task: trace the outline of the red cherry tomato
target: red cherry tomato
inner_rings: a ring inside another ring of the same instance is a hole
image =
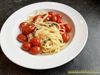
[[[35,46],[30,49],[30,53],[34,55],[40,54],[42,52],[40,48],[41,47]]]
[[[29,26],[24,27],[22,30],[23,33],[27,35],[28,34],[32,32],[33,30],[34,32],[35,27],[33,25],[29,25]]]
[[[57,22],[58,18],[56,14],[53,12],[48,12],[49,15],[51,19],[49,20]]]
[[[22,22],[19,27],[20,29],[21,31],[22,29],[22,28],[28,25],[30,25],[26,22]]]
[[[40,46],[41,44],[40,45],[40,40],[38,38],[34,38],[34,37],[29,41],[31,42],[33,46]]]
[[[51,18],[52,21],[57,22],[58,19],[56,15],[53,15]]]
[[[70,38],[71,37],[67,34],[62,34],[62,37],[64,42],[68,42]]]
[[[23,43],[21,48],[26,51],[28,51],[31,47],[31,43],[27,42],[25,42]]]
[[[57,22],[60,23],[62,23],[62,16],[58,14],[56,14],[57,18]]]
[[[35,26],[33,24],[29,25],[29,27],[30,31],[34,31],[35,30]]]
[[[20,28],[23,34],[27,35],[28,34],[35,30],[35,26],[34,25],[26,24],[27,23],[23,24],[24,25],[20,26]]]
[[[56,14],[53,12],[49,12],[47,13],[51,16],[51,20],[59,23],[62,23],[62,16],[58,14]]]
[[[70,32],[72,29],[71,25],[67,24],[64,24],[66,31],[66,32]]]
[[[58,18],[57,21],[57,23],[62,23],[62,19]]]
[[[57,18],[63,19],[61,18],[63,17],[59,14],[56,14]]]
[[[23,42],[27,40],[27,37],[23,34],[19,34],[17,37],[17,39],[18,41]]]

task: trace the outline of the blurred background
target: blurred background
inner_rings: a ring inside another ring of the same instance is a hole
[[[76,70],[87,70],[96,71],[100,72],[100,4],[99,0],[0,0],[0,31],[3,24],[10,15],[20,8],[29,4],[35,3],[38,2],[42,2],[46,1],[57,2],[62,3],[68,5],[72,7],[82,14],[86,21],[88,26],[89,31],[89,35],[88,40],[82,52],[74,59],[68,63],[65,64],[59,67],[51,69],[45,70],[33,70],[24,68],[17,65],[13,63],[8,59],[7,58],[2,51],[1,47],[0,50],[0,75],[72,75],[67,73],[69,72],[67,71]],[[90,74],[81,74],[84,75],[97,75],[92,73]],[[72,74],[75,75],[82,75],[80,74]],[[100,73],[98,74],[99,75],[100,75]]]

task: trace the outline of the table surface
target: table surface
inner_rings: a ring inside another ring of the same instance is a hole
[[[68,71],[76,70],[80,71],[81,70],[91,71],[95,71],[95,70],[99,72],[100,72],[100,4],[99,0],[4,0],[0,0],[0,30],[2,26],[6,19],[14,12],[20,8],[26,5],[37,2],[44,1],[53,1],[63,3],[72,7],[81,13],[85,19],[87,23],[88,27],[89,35],[88,40],[82,52],[74,59],[68,63],[65,64],[59,67],[53,69],[43,70],[37,70],[27,69],[19,66],[15,64],[5,57],[4,52],[3,54],[1,47],[0,50],[0,75],[68,75]],[[90,74],[89,75],[97,75],[92,73]],[[82,75],[80,74],[72,74],[75,75]],[[87,75],[89,74],[81,74],[83,75]],[[98,75],[100,75],[99,73]]]

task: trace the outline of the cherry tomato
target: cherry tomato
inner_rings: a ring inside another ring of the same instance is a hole
[[[51,18],[50,20],[52,21],[56,21],[55,22],[59,19],[58,18],[54,12],[48,12],[48,13]]]
[[[26,35],[30,33],[35,30],[35,26],[33,25],[29,25],[31,24],[27,25],[29,24],[26,25],[21,28],[22,33]]]
[[[59,23],[62,23],[62,16],[58,14],[56,14],[53,12],[49,12],[47,13],[51,16],[51,20]]]
[[[25,26],[22,30],[23,33],[27,35],[28,34],[32,32],[35,28],[33,25],[28,25],[30,26]]]
[[[62,21],[59,17],[57,20],[57,23],[62,23]]]
[[[64,42],[68,42],[70,38],[71,37],[67,34],[62,34],[62,37]]]
[[[31,42],[33,46],[40,46],[41,44],[40,45],[40,40],[38,38],[34,38],[34,37],[29,41]]]
[[[57,22],[60,23],[62,23],[62,16],[58,14],[56,14],[57,18]]]
[[[26,22],[22,22],[19,27],[20,29],[21,31],[22,29],[22,28],[28,25],[30,25]]]
[[[27,42],[25,42],[23,43],[21,48],[24,50],[28,51],[31,47],[31,43]]]
[[[56,15],[53,15],[51,18],[52,21],[57,22],[58,19]]]
[[[64,24],[66,31],[66,32],[70,32],[72,29],[71,25],[67,24]]]
[[[33,24],[29,25],[29,27],[30,31],[34,31],[35,30],[35,26]]]
[[[27,40],[27,37],[23,34],[19,34],[17,37],[17,39],[18,41],[23,42]]]
[[[56,14],[57,18],[63,19],[61,18],[63,17],[59,14]]]
[[[35,46],[30,49],[30,53],[34,55],[40,54],[42,52],[40,48],[41,47]]]

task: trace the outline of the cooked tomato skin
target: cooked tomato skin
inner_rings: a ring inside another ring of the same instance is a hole
[[[30,24],[26,22],[22,22],[20,25],[20,27],[19,27],[23,34],[27,35],[28,34],[35,30],[35,26],[32,24]]]
[[[62,16],[60,14],[56,14],[57,17],[62,19]]]
[[[18,41],[23,42],[27,41],[27,37],[23,34],[22,33],[18,35],[17,38]]]
[[[40,46],[41,44],[39,39],[34,37],[29,41],[31,42],[33,46]]]
[[[56,22],[58,23],[62,23],[62,16],[60,14],[56,14],[57,20]]]
[[[64,42],[68,42],[70,38],[69,34],[65,34],[67,33],[63,34],[62,33],[62,37]]]
[[[24,22],[20,23],[20,26],[19,27],[22,32],[22,28],[30,24],[26,23],[28,22]]]
[[[53,12],[48,12],[48,15],[50,19],[50,21],[55,21],[56,22],[57,21],[57,17],[55,13]]]
[[[35,30],[35,26],[32,24],[30,25],[29,26],[30,32],[34,31]]]
[[[57,21],[57,23],[62,23],[62,19],[58,18]]]
[[[27,42],[25,42],[23,43],[21,48],[26,51],[29,51],[32,46],[31,43]]]
[[[48,12],[49,15],[51,19],[50,20],[58,23],[62,23],[62,16],[59,14],[57,14],[53,12]]]
[[[72,28],[70,24],[64,24],[66,31],[67,32],[71,32]]]
[[[29,52],[34,55],[40,54],[42,52],[39,46],[35,46],[31,48]]]
[[[56,15],[53,15],[51,18],[52,21],[57,22],[58,19]]]

